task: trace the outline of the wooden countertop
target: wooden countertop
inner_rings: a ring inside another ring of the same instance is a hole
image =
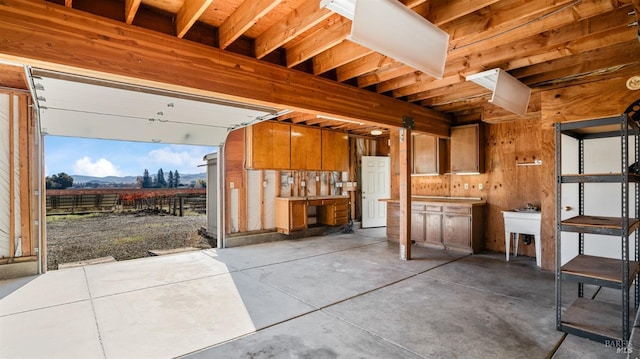
[[[466,199],[464,198],[431,198],[421,197],[415,196],[417,197],[411,197],[411,202],[431,203],[442,204],[453,204],[476,205],[486,205],[486,200],[480,200],[473,198]],[[399,199],[382,199],[379,201],[392,202],[399,202]]]

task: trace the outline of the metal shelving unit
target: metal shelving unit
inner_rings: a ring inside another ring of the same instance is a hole
[[[562,123],[556,123],[556,303],[556,324],[558,330],[604,343],[614,341],[628,341],[631,331],[630,288],[635,281],[635,308],[638,308],[640,293],[638,278],[640,253],[638,243],[639,213],[640,197],[637,183],[640,182],[640,176],[629,172],[629,136],[635,136],[635,148],[634,163],[639,161],[639,138],[640,130],[635,122],[626,114],[619,116],[592,120]],[[621,173],[584,174],[584,143],[591,138],[619,137],[621,150],[620,165]],[[584,203],[585,183],[621,183],[621,217],[592,216],[585,213]],[[584,234],[596,234],[620,237],[621,259],[612,259],[584,254]],[[578,139],[579,163],[577,174],[562,174],[562,134]],[[579,215],[562,221],[562,185],[567,183],[578,183]],[[622,300],[617,304],[584,298],[584,284],[620,289]],[[571,232],[578,233],[578,255],[565,264],[561,266],[561,232]],[[561,296],[563,282],[578,282],[578,299],[563,312]],[[635,196],[635,209],[633,217],[629,206],[630,194]],[[635,245],[633,249],[633,260],[630,259],[630,238],[635,235]],[[632,185],[634,193],[629,193]]]

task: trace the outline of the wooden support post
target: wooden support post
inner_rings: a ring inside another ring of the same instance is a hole
[[[179,216],[181,217],[183,216],[184,208],[184,197],[180,197],[180,205]]]
[[[410,165],[412,160],[411,145],[411,130],[413,127],[413,119],[405,117],[403,121],[403,128],[400,129],[399,138],[399,160],[400,170],[399,187],[400,191],[399,195],[400,207],[400,229],[399,233],[400,255],[401,260],[411,260],[411,188]]]

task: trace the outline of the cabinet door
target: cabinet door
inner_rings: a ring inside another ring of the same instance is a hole
[[[348,134],[334,131],[322,130],[322,170],[329,171],[349,171]]]
[[[247,128],[246,148],[247,158],[247,167],[253,169],[290,169],[291,165],[290,146],[291,142],[290,137],[290,125],[286,124],[269,121],[265,121],[253,125]]]
[[[413,163],[412,174],[439,174],[438,151],[438,137],[430,135],[419,134],[414,136],[413,137]]]
[[[290,230],[292,231],[299,230],[307,228],[307,204],[303,201],[290,201]]]
[[[451,171],[454,173],[480,173],[484,172],[484,145],[482,128],[480,124],[451,127],[451,140],[450,144],[451,162]]]
[[[435,245],[442,246],[442,214],[436,213],[427,213],[425,216],[426,220],[425,237],[426,242],[430,244]]]
[[[412,212],[411,217],[411,239],[417,243],[423,243],[425,240],[425,214],[422,212]]]
[[[472,252],[471,245],[471,216],[468,215],[443,214],[443,240],[445,247],[449,247],[464,250],[470,253]]]
[[[321,130],[317,128],[301,126],[291,126],[291,169],[302,170],[321,170]]]

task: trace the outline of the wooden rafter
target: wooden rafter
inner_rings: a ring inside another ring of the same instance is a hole
[[[128,24],[132,24],[139,7],[141,0],[125,0],[125,22]]]
[[[181,39],[199,18],[202,14],[209,6],[213,0],[185,0],[176,17],[176,36]]]
[[[335,14],[327,18],[327,23],[322,27],[315,30],[303,40],[296,43],[293,47],[286,47],[287,67],[293,67],[332,47],[337,45],[343,41],[350,32],[351,25],[351,21],[339,15]]]
[[[277,6],[283,0],[245,0],[219,28],[219,40],[220,48],[224,49],[243,34],[247,30],[260,18]]]
[[[255,52],[256,58],[260,59],[299,35],[317,25],[333,14],[332,12],[319,6],[319,0],[308,0],[299,7],[287,15],[286,18],[278,22],[255,39]]]

